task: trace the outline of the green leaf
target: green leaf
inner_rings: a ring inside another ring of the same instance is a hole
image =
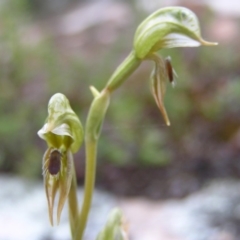
[[[186,47],[196,47],[202,45],[217,45],[217,43],[207,42],[201,37],[200,28],[197,17],[193,12],[186,8],[182,7],[167,7],[159,10],[155,12],[148,17],[141,23],[136,31],[134,39],[134,47],[136,56],[141,59],[144,59],[148,54],[153,53],[163,48]]]

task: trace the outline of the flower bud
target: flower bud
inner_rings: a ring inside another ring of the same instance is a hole
[[[121,210],[117,208],[114,208],[110,213],[106,224],[104,228],[98,235],[96,240],[127,240],[128,238],[127,234],[128,230],[128,228],[124,218]]]

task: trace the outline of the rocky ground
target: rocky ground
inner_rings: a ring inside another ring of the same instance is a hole
[[[96,191],[88,226],[86,231],[85,240],[94,240],[98,231],[102,228],[106,220],[106,216],[113,207],[118,206],[123,210],[129,230],[129,239],[132,240],[225,240],[237,240],[240,233],[240,182],[235,180],[216,180],[209,183],[201,190],[182,199],[176,199],[153,201],[146,198],[118,198],[108,193],[100,191]],[[0,176],[1,189],[0,194],[0,239],[5,240],[70,240],[70,236],[66,206],[63,212],[60,225],[59,226],[51,227],[48,220],[47,206],[42,183],[38,182],[31,182],[12,176]],[[79,200],[82,196],[82,190],[79,188]]]

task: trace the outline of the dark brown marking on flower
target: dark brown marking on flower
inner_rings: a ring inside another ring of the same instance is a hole
[[[55,150],[57,149],[53,150],[50,154],[48,166],[48,172],[52,175],[57,175],[59,173],[61,166],[61,157],[62,157],[61,153],[57,150]]]
[[[169,57],[168,56],[165,60],[165,64],[167,72],[168,77],[171,84],[174,80],[174,78],[173,74],[174,76],[173,69],[171,63],[171,58]]]

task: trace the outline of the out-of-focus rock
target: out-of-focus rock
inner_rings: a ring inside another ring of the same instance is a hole
[[[0,176],[0,239],[5,240],[70,240],[70,231],[68,221],[67,206],[64,208],[59,226],[51,227],[48,217],[48,212],[46,198],[43,185],[37,182],[33,182],[10,176]],[[97,234],[105,223],[106,217],[112,208],[116,206],[116,199],[111,195],[96,191],[94,197],[92,209],[86,231],[86,240],[95,240]],[[78,190],[79,202],[82,198],[82,190]]]
[[[126,219],[131,240],[233,240],[237,240],[240,233],[240,182],[235,180],[217,180],[212,182],[202,190],[183,199],[178,200],[152,201],[142,198],[135,198],[129,199],[125,198],[119,199],[103,192],[95,191],[93,203],[88,225],[86,231],[85,240],[94,240],[97,234],[104,225],[111,209],[116,206],[122,209]],[[0,194],[0,239],[7,240],[66,240],[70,239],[70,233],[66,208],[64,209],[59,226],[51,227],[49,222],[46,198],[44,192],[43,185],[35,182],[30,182],[16,177],[4,176],[0,176],[0,183],[1,187]],[[82,190],[79,190],[78,194],[80,201],[82,197]]]
[[[185,199],[179,200],[171,200],[162,202],[152,201],[145,199],[124,199],[120,204],[129,223],[130,232],[132,239],[143,240],[200,240],[239,240],[240,229],[239,225],[240,219],[240,181],[223,180],[213,182],[208,186],[199,192],[191,195]]]

